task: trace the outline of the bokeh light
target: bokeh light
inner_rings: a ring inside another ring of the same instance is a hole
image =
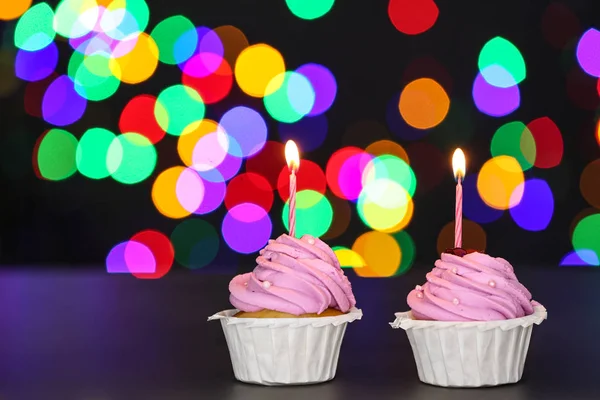
[[[597,159],[588,164],[584,169],[580,177],[580,181],[579,185],[581,193],[587,203],[600,210],[600,159]]]
[[[399,267],[393,276],[398,276],[404,274],[410,270],[414,264],[415,259],[416,255],[416,249],[415,242],[407,231],[403,230],[393,234],[394,239],[397,241],[401,250],[401,262]]]
[[[119,129],[121,133],[136,133],[145,136],[152,144],[156,144],[164,137],[166,133],[158,124],[154,116],[154,112],[156,105],[156,97],[149,95],[139,95],[129,100],[121,112],[119,120]]]
[[[56,35],[53,25],[54,13],[51,7],[46,2],[41,2],[28,9],[20,18],[15,28],[14,39],[15,46],[20,49],[32,52],[40,50],[45,48],[52,43]],[[5,6],[0,6],[0,10],[4,7]]]
[[[572,251],[565,255],[559,263],[560,266],[600,266],[600,261],[597,254],[593,250],[585,249],[578,250]]]
[[[74,82],[77,93],[82,97],[88,100],[95,101],[105,100],[115,94],[119,87],[121,82],[113,74],[110,68],[110,60],[109,56],[103,53],[95,53],[88,56],[74,52],[69,63],[69,75]]]
[[[204,183],[196,171],[185,167],[178,166],[167,169],[160,173],[154,181],[151,192],[152,200],[157,210],[163,215],[169,218],[176,219],[184,218],[195,212],[199,208],[203,201],[205,192]]]
[[[340,237],[346,232],[350,224],[352,214],[349,202],[334,195],[330,192],[327,192],[326,195],[333,209],[333,216],[331,224],[328,230],[321,238],[321,239],[326,241]]]
[[[311,235],[316,237],[320,237],[326,234],[332,224],[333,216],[333,209],[327,197],[318,191],[310,190],[299,190],[296,196],[296,224],[295,229],[296,237],[300,238],[305,234]],[[282,220],[286,229],[289,230],[288,220],[289,212],[289,200],[285,205],[282,212]]]
[[[272,233],[272,223],[268,213],[258,205],[250,203],[242,203],[230,209],[224,217],[222,225],[222,234],[225,241],[230,248],[239,253],[248,254],[256,252],[265,246],[270,238]]]
[[[307,63],[296,69],[296,72],[307,78],[311,85],[315,93],[315,98],[313,106],[307,116],[313,116],[320,115],[328,111],[333,104],[335,100],[337,92],[337,82],[332,72],[326,67],[322,65],[314,63]]]
[[[295,72],[287,72],[276,76],[268,84],[266,90],[267,93],[264,98],[264,104],[266,109],[272,118],[281,122],[288,123],[293,123],[298,121],[312,111],[315,104],[315,91],[311,83],[306,77],[299,73]]]
[[[584,261],[592,265],[597,265],[600,252],[600,235],[597,234],[600,232],[600,214],[595,213],[585,217],[579,221],[574,230],[572,238],[573,247]]]
[[[12,1],[8,1],[0,3],[0,20],[12,20],[18,18],[28,10],[32,4],[32,0],[14,0]]]
[[[135,184],[143,181],[151,175],[156,165],[157,157],[157,153],[155,148],[152,144],[145,136],[135,133],[125,133],[115,137],[108,149],[107,156],[107,168],[112,178],[117,181],[124,184]]]
[[[174,261],[174,249],[169,238],[161,232],[149,229],[139,232],[132,236],[131,240],[146,246],[151,251],[154,258],[155,271],[151,273],[139,272],[131,272],[137,279],[158,279],[163,277],[170,271]]]
[[[76,151],[76,163],[78,171],[83,175],[91,179],[101,179],[110,176],[107,163],[109,149],[116,137],[115,134],[103,128],[90,128],[84,133],[79,141]]]
[[[262,116],[256,111],[250,108],[242,106],[238,106],[231,109],[224,114],[220,119],[219,124],[226,133],[229,138],[233,138],[239,146],[230,146],[229,152],[232,156],[239,157],[249,157],[255,154],[261,150],[265,144],[268,133],[267,126]]]
[[[87,100],[83,97],[75,90],[75,86],[72,80],[68,76],[62,75],[55,79],[48,87],[43,97],[42,104],[42,114],[45,121],[56,126],[67,126],[79,120],[83,115],[87,107]]]
[[[478,174],[468,173],[463,180],[463,212],[466,217],[471,220],[478,223],[489,223],[498,220],[504,214],[504,210],[501,210],[488,206],[482,199],[477,188]]]
[[[508,87],[499,87],[492,85],[486,81],[482,72],[478,72],[473,85],[472,95],[476,106],[479,111],[490,116],[496,117],[500,117],[508,115],[515,111],[520,105],[520,93],[519,86],[515,85]]]
[[[195,129],[204,117],[205,111],[205,105],[202,99],[196,90],[183,85],[175,85],[166,88],[159,94],[155,105],[154,112],[155,117],[160,127],[166,132],[172,135],[177,136],[187,133]]]
[[[176,260],[185,267],[192,269],[196,269],[204,267],[208,265],[214,260],[218,253],[220,246],[220,241],[219,236],[215,228],[209,222],[196,218],[194,219],[186,219],[179,223],[172,232],[170,236],[171,242],[173,246]]]
[[[186,62],[182,72],[182,83],[186,86],[196,90],[206,104],[214,104],[224,99],[230,92],[233,86],[233,72],[229,63],[218,54],[210,53],[201,53],[194,56]]]
[[[224,201],[226,207],[229,211],[234,207],[243,203],[250,203],[258,205],[268,213],[271,209],[274,199],[273,191],[268,181],[263,177],[255,173],[247,172],[238,175],[229,181]]]
[[[580,22],[577,16],[567,4],[555,1],[549,4],[542,15],[541,24],[542,33],[546,41],[552,46],[557,49],[562,50],[582,31]]]
[[[389,131],[402,140],[408,140],[412,141],[424,138],[429,132],[429,130],[415,128],[407,123],[400,112],[399,107],[401,95],[401,91],[400,93],[395,94],[387,104],[386,109],[386,123]],[[385,140],[385,137],[376,136],[370,139],[381,140]],[[443,126],[443,124],[438,126]]]
[[[235,64],[234,70],[236,81],[241,90],[249,96],[261,98],[274,92],[282,85],[284,80],[285,64],[284,60],[280,52],[271,46],[264,44],[257,44],[245,48],[239,55]]]
[[[345,247],[339,246],[334,246],[332,248],[342,268],[363,268],[366,264],[365,260],[357,253],[354,251]]]
[[[526,67],[525,62],[520,52],[514,44],[504,38],[498,36],[488,41],[483,47],[479,55],[478,64],[479,71],[487,83],[493,86],[501,88],[508,88],[520,83],[526,78]]]
[[[364,261],[366,265],[362,268],[356,268],[355,271],[359,276],[366,277],[390,277],[394,275],[401,265],[402,252],[398,243],[393,236],[386,233],[375,231],[370,231],[359,236],[352,245],[352,251],[356,252]]]
[[[156,272],[156,262],[151,250],[145,245],[136,241],[130,240],[118,244],[111,249],[106,259],[106,267],[108,273],[147,273],[151,274]]]
[[[477,188],[482,200],[489,206],[499,210],[506,210],[519,204],[523,196],[523,190],[524,176],[522,168],[515,158],[507,156],[500,156],[492,158],[484,163],[480,170],[477,180]]]
[[[71,176],[77,171],[76,154],[78,143],[77,139],[70,133],[61,129],[54,128],[47,131],[39,138],[34,150],[34,169],[39,177],[49,180],[56,181],[63,180]]]
[[[325,194],[327,182],[324,172],[319,165],[309,160],[301,159],[300,162],[300,167],[296,173],[297,181],[297,191],[310,190],[315,191],[321,194]],[[286,165],[286,167],[280,170],[277,182],[277,188],[279,195],[282,200],[287,201],[289,197],[289,171]]]
[[[448,113],[450,105],[450,99],[442,86],[431,78],[420,78],[406,85],[401,93],[398,106],[400,113],[408,125],[418,129],[430,129],[440,124],[444,119]]]
[[[222,43],[224,49],[223,58],[227,61],[229,65],[234,65],[240,53],[249,45],[248,40],[243,32],[235,26],[229,25],[226,25],[215,28],[213,32],[218,36]]]
[[[32,82],[44,79],[51,75],[56,69],[58,62],[58,49],[55,43],[53,42],[41,50],[35,51],[19,50],[16,55],[15,60],[15,73],[17,77],[23,80]]]
[[[530,231],[541,231],[546,229],[550,223],[554,212],[554,197],[551,189],[547,182],[541,179],[528,179],[522,185],[523,187],[517,188],[516,192],[523,192],[521,201],[515,206],[510,209],[510,213],[513,219],[522,229]]]
[[[128,37],[117,45],[110,60],[109,65],[112,74],[118,79],[124,83],[133,84],[138,84],[147,80],[154,74],[158,65],[159,50],[157,45],[151,37],[145,33],[142,33],[138,36]]]
[[[485,252],[487,241],[487,236],[483,228],[478,224],[468,219],[463,219],[463,242],[462,247],[466,249],[472,249],[481,252]],[[449,248],[454,248],[454,231],[455,225],[454,221],[451,221],[442,228],[438,236],[436,249],[439,255]]]
[[[500,156],[509,156],[515,158],[520,165],[522,170],[526,171],[532,167],[536,160],[536,143],[533,135],[526,125],[519,121],[515,121],[506,123],[497,129],[491,141],[491,153],[493,157]]]
[[[534,166],[538,168],[552,168],[558,166],[561,162],[564,150],[564,146],[562,136],[560,131],[556,124],[548,117],[541,117],[531,121],[527,124],[527,128],[533,137],[535,144],[535,159]]]
[[[600,77],[600,31],[594,28],[589,28],[581,37],[577,45],[576,54],[577,60],[581,68],[588,74],[595,77]]]
[[[335,0],[285,0],[290,11],[299,18],[306,20],[313,20],[322,17],[330,11],[334,4]]]
[[[424,32],[430,29],[435,23],[439,15],[439,10],[434,0],[390,0],[388,6],[388,15],[392,23],[397,30],[408,35],[416,35]]]
[[[198,37],[195,26],[189,19],[181,15],[176,15],[167,18],[159,22],[153,29],[150,36],[156,44],[158,49],[158,58],[162,63],[173,65],[182,63],[188,60],[192,55],[198,43]]]

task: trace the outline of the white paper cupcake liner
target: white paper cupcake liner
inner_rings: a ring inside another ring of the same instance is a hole
[[[396,313],[396,320],[389,324],[394,328],[400,328],[406,331],[413,351],[419,378],[422,382],[433,385],[447,387],[471,387],[494,386],[518,382],[521,379],[534,323],[538,325],[547,318],[547,310],[536,302],[533,314],[520,318],[500,321],[478,322],[460,322],[426,321],[413,319],[410,312]]]
[[[292,385],[313,384],[328,381],[334,378],[337,368],[339,353],[347,324],[362,318],[362,310],[353,307],[347,314],[331,317],[301,318],[238,318],[232,317],[239,311],[234,309],[223,311],[211,316],[208,320],[220,320],[229,350],[235,378],[243,382],[270,386],[279,385]]]

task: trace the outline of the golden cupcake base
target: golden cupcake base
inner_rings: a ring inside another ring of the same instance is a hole
[[[331,308],[328,308],[320,314],[313,313],[309,313],[298,315],[291,314],[277,311],[264,309],[256,312],[247,312],[241,311],[232,316],[238,318],[305,318],[328,317],[332,317],[346,314],[339,310]]]

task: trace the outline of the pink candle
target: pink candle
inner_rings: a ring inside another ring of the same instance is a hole
[[[462,182],[464,178],[466,170],[466,163],[465,156],[462,150],[458,147],[453,154],[452,163],[454,175],[457,180],[455,204],[455,237],[454,248],[462,248],[462,225],[463,221],[462,210],[463,197]]]
[[[462,248],[462,205],[463,199],[462,186],[461,182],[462,178],[459,177],[457,181],[456,190],[455,215],[455,239],[454,248]]]
[[[288,223],[289,227],[289,235],[293,237],[295,236],[295,224],[296,216],[295,218],[296,202],[296,175],[294,169],[291,169],[289,184],[289,189],[290,193],[289,202]]]
[[[285,155],[288,167],[290,171],[289,186],[289,200],[288,223],[289,235],[295,238],[296,212],[296,201],[297,183],[296,174],[299,168],[300,161],[298,149],[296,145],[293,141],[289,140],[286,144],[285,149]]]

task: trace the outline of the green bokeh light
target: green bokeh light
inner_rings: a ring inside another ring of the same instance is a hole
[[[186,33],[195,30],[195,27],[191,21],[182,15],[177,15],[165,19],[157,24],[152,31],[150,35],[153,38],[157,45],[159,50],[159,60],[165,64],[174,65],[185,60],[177,59],[183,57],[176,57],[175,47],[178,40]],[[189,58],[195,50],[195,48],[191,46],[187,46],[186,53],[190,52],[185,59]]]
[[[156,165],[157,157],[156,149],[152,144],[147,137],[136,133],[126,133],[115,137],[108,149],[106,162],[107,168],[113,179],[124,184],[133,184],[138,183],[148,178],[152,173]]]
[[[79,38],[84,36],[90,32],[91,27],[82,22],[81,16],[85,13],[85,20],[94,20],[98,18],[99,14],[98,5],[95,0],[61,0],[56,8],[55,17],[53,23],[54,28],[58,34],[66,38]]]
[[[363,176],[363,182],[369,182],[380,179],[387,179],[396,182],[406,190],[411,197],[414,195],[417,183],[417,179],[413,170],[402,158],[392,155],[386,154],[373,158],[366,167]]]
[[[319,237],[325,234],[330,228],[333,218],[333,209],[328,199],[322,194],[316,191],[310,190],[297,191],[296,202],[296,230],[295,237],[299,238],[306,234]],[[286,230],[289,230],[288,220],[289,206],[289,201],[283,207],[282,218]]]
[[[211,263],[217,256],[220,244],[219,236],[215,228],[209,223],[201,219],[186,219],[179,224],[173,231],[170,237],[175,251],[175,259],[184,266],[191,269],[196,269],[204,267]]]
[[[593,250],[600,259],[600,214],[593,214],[587,216],[579,221],[574,230],[572,239],[572,243],[575,250]]]
[[[56,181],[66,179],[75,173],[77,169],[76,164],[76,151],[78,144],[77,139],[70,133],[61,129],[50,129],[40,142],[37,154],[37,165],[40,175],[46,179]]]
[[[485,44],[480,53],[478,63],[479,70],[490,84],[501,87],[510,87],[523,81],[526,77],[526,66],[523,57],[517,47],[509,41],[499,36],[490,40]],[[511,77],[501,75],[504,75],[498,71],[502,69]],[[492,74],[487,77],[486,74]]]
[[[92,179],[102,179],[111,176],[107,166],[107,158],[109,148],[116,137],[114,133],[102,128],[91,128],[84,133],[79,142],[76,153],[76,162],[77,168],[82,175]]]
[[[293,123],[298,121],[311,111],[315,102],[315,93],[311,83],[305,76],[295,72],[288,71],[283,74],[283,83],[281,83],[281,74],[272,79],[266,90],[270,94],[264,97],[264,104],[267,111],[275,120],[286,123]],[[280,85],[276,91],[270,86]]]
[[[398,269],[393,276],[397,276],[405,274],[413,265],[415,260],[416,254],[416,246],[412,238],[409,233],[403,230],[396,233],[392,235],[399,245],[401,250],[401,261],[400,265]]]
[[[80,58],[73,55],[69,63],[69,73],[73,72],[71,62],[75,64],[80,61],[76,70],[74,76],[70,75],[74,81],[76,91],[83,97],[92,101],[100,101],[108,98],[115,94],[120,85],[120,80],[115,77],[112,73],[109,66],[110,59],[109,56],[103,53],[97,53]]]
[[[143,32],[145,31],[148,25],[150,16],[150,12],[146,0],[126,0],[125,5],[126,11],[130,13],[134,18],[137,23],[137,31],[131,33],[131,29],[126,30],[125,34],[128,35]]]
[[[286,4],[292,13],[299,18],[307,20],[311,20],[316,19],[321,17],[330,11],[334,4],[335,0],[286,0]]]
[[[186,128],[193,127],[203,119],[205,114],[205,105],[201,97],[196,90],[184,85],[174,85],[163,90],[158,96],[154,111],[156,120],[163,130],[172,135],[178,136],[186,132]]]
[[[46,3],[39,3],[32,7],[23,14],[17,23],[14,35],[14,43],[16,47],[31,52],[40,50],[48,46],[54,39],[56,35],[53,25],[54,13],[51,7]]]
[[[519,121],[514,121],[505,124],[496,130],[491,142],[491,153],[493,157],[504,155],[515,158],[519,163],[523,171],[530,169],[534,165],[536,157],[536,145],[534,137],[526,125]]]

